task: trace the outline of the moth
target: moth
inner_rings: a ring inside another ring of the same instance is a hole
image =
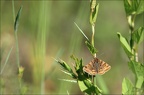
[[[96,75],[97,74],[102,75],[106,72],[111,69],[111,66],[102,60],[98,59],[99,58],[94,58],[93,60],[88,63],[88,64],[83,67],[83,71],[89,74],[90,75]]]

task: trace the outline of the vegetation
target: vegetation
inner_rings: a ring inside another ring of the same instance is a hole
[[[134,0],[112,1],[99,1],[94,0],[86,1],[49,1],[44,0],[42,1],[1,1],[1,33],[0,40],[1,38],[0,55],[0,69],[0,94],[19,94],[23,95],[32,94],[69,94],[67,95],[76,94],[89,94],[93,95],[102,94],[133,94],[140,95],[144,93],[144,78],[143,45],[144,25],[143,21],[144,9],[144,4],[143,0]],[[103,75],[90,75],[86,72],[83,71],[83,66],[90,62],[95,57],[102,59],[109,64],[112,68],[108,72]],[[128,65],[124,64],[128,61]],[[64,68],[60,70],[62,66]],[[124,32],[129,30],[129,32]],[[124,53],[122,50],[123,47]],[[74,61],[74,63],[70,63]]]

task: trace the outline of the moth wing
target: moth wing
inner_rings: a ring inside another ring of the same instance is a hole
[[[97,58],[95,59],[98,64],[99,64],[98,73],[98,74],[102,75],[103,74],[112,68],[111,67],[111,66],[105,62]]]
[[[90,62],[86,65],[83,67],[83,71],[84,71],[89,74],[92,75],[96,75],[98,73],[96,69],[95,65],[93,61]]]

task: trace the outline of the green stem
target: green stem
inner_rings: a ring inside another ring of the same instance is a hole
[[[14,23],[15,21],[15,13],[14,4],[14,0],[12,0],[12,7],[13,17]]]
[[[95,30],[95,26],[96,25],[92,24],[92,36],[91,43],[93,46],[94,48],[94,38]],[[94,86],[94,76],[92,76],[92,83]],[[96,58],[96,54],[97,53],[93,54],[93,57]],[[93,95],[94,95],[93,91],[92,94]]]
[[[95,25],[93,23],[92,28],[92,37],[91,42],[94,48],[94,39],[95,29]],[[96,58],[96,54],[97,53],[93,54],[93,57]]]
[[[131,36],[130,40],[130,44],[132,52],[132,54],[133,54],[135,55],[131,57],[131,60],[133,60],[137,62],[138,62],[138,49],[137,45],[134,41],[133,35],[134,31],[134,23],[136,15],[130,15],[129,17],[128,15],[128,20],[130,32],[130,38]],[[139,92],[137,88],[135,90],[135,95],[138,95]],[[137,76],[135,74],[135,86],[137,81]]]
[[[92,83],[94,86],[94,76],[92,74]],[[93,95],[94,95],[93,91],[92,94]]]
[[[19,47],[17,34],[17,28],[15,32],[14,30],[15,35],[16,47],[16,54],[17,66],[20,67],[19,58]]]
[[[21,77],[19,80],[19,90],[20,94],[22,94],[21,89],[22,91],[22,86]]]
[[[130,33],[130,44],[133,55],[134,53],[134,58],[132,55],[131,60],[136,60],[134,61],[138,62],[138,51],[137,53],[138,49],[137,51],[137,45],[134,41],[133,37],[132,37],[134,30],[134,23],[136,15],[132,15],[128,16],[128,21]]]
[[[19,67],[20,66],[19,59],[19,49],[18,45],[19,47],[18,43],[17,30],[18,29],[14,29],[15,36],[16,46],[16,54],[17,66]],[[14,23],[15,21],[15,12],[14,5],[14,1],[12,0],[12,5],[13,17]]]
[[[18,18],[16,17],[16,19],[15,19],[14,1],[12,0],[13,19],[14,19],[14,35],[15,35],[15,41],[16,41],[16,60],[17,62],[16,62],[18,67],[18,70],[20,68],[20,62],[19,62],[19,44],[18,44],[18,36],[17,36],[17,30],[18,30],[18,21],[17,22]],[[22,89],[22,81],[21,78],[19,79],[19,91],[21,95],[21,89]],[[18,13],[19,14],[20,11],[21,10],[21,7]],[[17,16],[18,16],[18,15]]]
[[[13,48],[12,46],[8,54],[5,62],[3,68],[1,68],[0,76],[1,74],[2,76],[2,73],[8,61],[10,55]]]

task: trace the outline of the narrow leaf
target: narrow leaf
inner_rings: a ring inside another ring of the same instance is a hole
[[[75,22],[74,23],[79,30],[88,41],[90,40],[88,38],[84,33]]]
[[[143,76],[144,78],[144,65],[141,64],[141,63],[133,61],[132,61],[128,63],[132,66],[130,67],[133,67],[134,70],[132,71],[136,74],[137,78],[139,76]]]
[[[130,15],[136,14],[140,14],[140,13],[144,12],[144,6],[143,8],[144,4],[144,1],[142,0],[124,0],[124,5],[127,16]]]
[[[87,79],[82,81],[78,80],[78,82],[79,86],[82,92],[84,92],[90,95],[90,94],[95,93],[97,95],[98,95],[102,92],[101,91],[98,87],[93,85],[90,80]]]
[[[130,46],[125,38],[118,32],[117,34],[120,40],[122,46],[129,58],[134,54],[131,53],[131,49]]]
[[[17,32],[18,26],[18,24],[20,16],[22,10],[22,6],[21,6],[17,14],[14,25],[14,31]]]
[[[127,64],[129,64],[129,66],[133,72],[137,77],[136,86],[137,88],[141,88],[142,85],[144,81],[144,65],[141,64],[141,63],[133,61],[131,61]]]
[[[144,39],[144,27],[140,27],[139,29],[135,30],[132,36],[134,41],[138,44],[140,44]]]
[[[78,84],[80,88],[80,89],[82,92],[86,90],[87,88],[87,87],[83,82],[83,81],[78,80]]]
[[[141,88],[143,83],[144,83],[144,76],[138,76],[137,83],[136,81],[136,86],[137,88]],[[143,72],[143,74],[144,74],[144,73]]]
[[[58,79],[60,80],[68,82],[77,83],[77,81],[76,80],[72,80],[64,79]]]
[[[87,47],[91,53],[92,55],[98,52],[98,50],[94,47],[93,46],[89,41],[85,41]]]
[[[77,74],[81,74],[79,73],[82,72],[82,67],[83,69],[82,63],[82,59],[80,59],[80,60],[73,55],[71,55],[71,57],[75,62],[75,69],[77,73]]]
[[[97,17],[99,6],[99,4],[95,5],[93,13],[91,10],[90,18],[90,22],[93,26],[95,24]]]
[[[64,69],[65,70],[69,72],[67,74],[73,77],[73,78],[77,78],[77,76],[73,71],[69,65],[65,62],[61,60],[61,61],[56,60]],[[69,73],[71,74],[68,74]]]
[[[1,75],[8,61],[10,55],[13,48],[12,46],[10,50],[11,51],[9,51],[5,62],[3,68],[1,68],[1,71],[0,73]]]
[[[134,88],[133,90],[134,87],[130,80],[129,80],[125,78],[124,77],[122,84],[122,94],[131,94],[129,95],[134,94]]]
[[[140,14],[144,12],[144,0],[139,0],[139,5],[137,9],[137,14]]]
[[[67,72],[63,70],[61,70],[62,72],[66,74],[75,79],[77,79],[77,76],[72,72]]]

